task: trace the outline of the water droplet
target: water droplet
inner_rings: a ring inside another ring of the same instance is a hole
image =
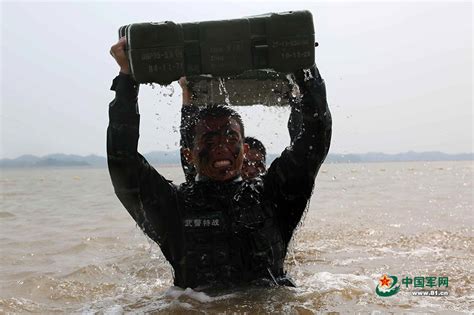
[[[231,105],[229,97],[229,94],[227,90],[226,91],[225,83],[224,79],[220,77],[219,80],[219,91],[220,95],[224,94],[225,98],[225,102],[227,105]]]
[[[313,79],[313,76],[311,72],[311,69],[305,69],[303,70],[304,76],[304,80],[305,82],[311,79]]]

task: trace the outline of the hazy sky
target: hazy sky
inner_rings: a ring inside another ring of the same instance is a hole
[[[319,46],[316,50],[316,61],[326,82],[333,121],[332,153],[360,153],[372,151],[391,153],[413,150],[417,151],[472,152],[473,143],[472,76],[472,3],[464,2],[326,2],[222,1],[89,2],[1,2],[1,158],[10,158],[29,153],[39,155],[54,153],[94,154],[105,155],[105,138],[108,104],[115,96],[109,89],[118,68],[109,54],[109,48],[117,39],[117,28],[122,25],[136,22],[165,21],[185,22],[235,18],[271,12],[305,9],[312,11]],[[140,151],[145,153],[154,150],[177,150],[181,92],[176,84],[172,97],[170,88],[142,86],[140,93],[141,128]],[[287,127],[288,109],[255,107],[239,109],[246,124],[246,133],[260,138],[271,152],[280,152],[289,142]]]

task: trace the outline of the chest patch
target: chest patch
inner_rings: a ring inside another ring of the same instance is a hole
[[[186,217],[183,221],[183,225],[185,228],[192,229],[219,229],[223,227],[224,223],[224,222],[221,216],[216,214],[208,214],[210,215],[190,216]]]

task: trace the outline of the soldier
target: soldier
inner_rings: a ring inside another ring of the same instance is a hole
[[[177,186],[167,180],[154,169],[137,150],[139,134],[139,118],[137,101],[138,85],[131,77],[128,60],[124,50],[126,42],[122,39],[111,47],[111,53],[120,67],[120,73],[114,80],[112,87],[116,94],[109,107],[109,126],[107,132],[108,167],[116,195],[146,235],[157,243],[174,270],[174,284],[181,287],[214,286],[221,284],[247,284],[261,279],[278,284],[289,284],[283,267],[288,245],[295,229],[302,217],[311,196],[316,176],[328,152],[331,138],[331,117],[327,103],[324,83],[315,65],[311,70],[311,75],[304,78],[303,71],[298,71],[295,76],[302,95],[300,102],[302,123],[301,130],[292,143],[270,166],[265,176],[253,181],[241,181],[241,172],[244,155],[250,149],[244,142],[244,126],[238,113],[228,107],[220,105],[202,107],[189,125],[192,130],[189,148],[182,152],[197,170],[196,180]]]

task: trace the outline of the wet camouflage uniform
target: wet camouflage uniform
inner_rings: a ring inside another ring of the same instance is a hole
[[[165,179],[137,151],[139,132],[139,118],[137,102],[138,86],[128,75],[121,74],[114,79],[112,90],[116,90],[116,98],[110,103],[109,112],[110,123],[107,132],[107,146],[109,171],[116,194],[130,214],[145,233],[159,245],[164,255],[174,269],[174,284],[181,287],[192,287],[222,283],[246,283],[262,278],[277,282],[285,275],[283,266],[288,244],[311,196],[316,175],[328,151],[331,137],[331,116],[327,105],[324,82],[315,71],[315,78],[300,84],[305,92],[301,102],[302,124],[301,131],[290,146],[273,162],[264,177],[249,181],[243,181],[239,178],[226,182],[216,182],[209,180],[198,180],[177,186]]]

